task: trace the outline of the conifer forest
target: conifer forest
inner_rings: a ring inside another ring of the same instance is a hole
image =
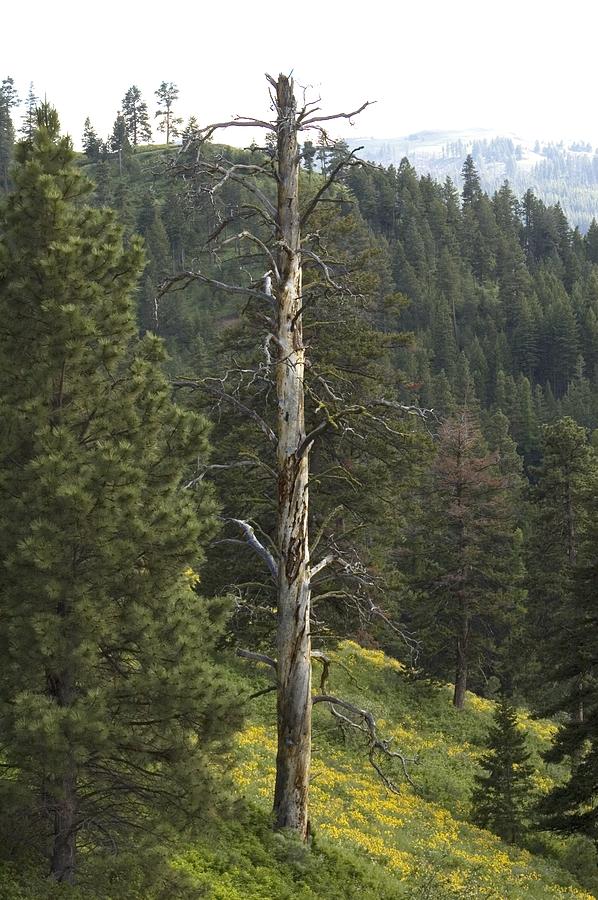
[[[4,78],[0,98],[0,900],[263,900],[591,898],[598,895],[598,207],[578,186],[580,225],[518,177],[486,192],[474,149],[461,142],[446,148],[455,177],[424,173],[406,156],[390,165],[369,161],[366,149],[334,136],[343,120],[357,120],[369,103],[337,111],[297,87],[292,76],[271,74],[262,83],[270,118],[225,116],[216,124],[179,115],[179,86],[163,80],[150,98],[134,85],[125,92],[108,136],[96,130],[92,108],[78,135],[64,135],[54,104]]]

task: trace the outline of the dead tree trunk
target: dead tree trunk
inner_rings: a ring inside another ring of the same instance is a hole
[[[232,285],[198,271],[185,272],[166,281],[161,293],[178,283],[196,280],[222,290],[255,298],[269,311],[274,303],[275,316],[265,316],[268,325],[267,348],[268,372],[272,363],[269,346],[276,345],[276,379],[277,421],[275,430],[258,414],[221,389],[207,388],[250,415],[277,450],[277,526],[274,555],[261,544],[250,524],[240,519],[230,519],[244,531],[248,543],[265,561],[277,587],[277,715],[278,741],[274,803],[274,827],[292,829],[304,840],[309,836],[308,795],[311,754],[311,651],[310,628],[311,578],[333,559],[329,554],[314,566],[310,565],[308,518],[309,449],[315,437],[329,424],[325,419],[306,437],[305,422],[305,350],[303,339],[302,255],[319,267],[326,282],[337,289],[327,266],[313,251],[301,246],[301,230],[344,166],[357,164],[352,151],[336,164],[301,213],[299,207],[300,131],[316,130],[328,141],[322,123],[353,117],[368,106],[367,102],[353,112],[326,116],[315,115],[319,108],[314,101],[297,110],[292,79],[282,74],[275,80],[267,74],[276,120],[270,122],[244,117],[208,126],[197,134],[198,152],[194,170],[199,179],[204,178],[203,194],[212,197],[229,180],[248,189],[252,200],[243,210],[243,231],[233,239],[251,242],[263,252],[270,271],[262,276],[263,287]],[[201,149],[217,129],[235,126],[265,129],[276,137],[276,155],[267,166],[262,163],[237,164],[221,157],[202,157]],[[215,252],[215,242],[235,217],[220,217],[215,232],[209,237],[210,252]],[[260,182],[268,177],[276,181],[277,199],[274,204]],[[257,213],[267,235],[247,231],[247,224]],[[183,162],[181,171],[188,175],[189,167]],[[227,238],[220,244],[224,248],[233,238]]]
[[[276,828],[292,828],[305,839],[308,831],[308,791],[311,750],[311,674],[309,620],[310,616],[310,588],[308,522],[308,449],[305,445],[304,392],[305,352],[302,333],[301,292],[300,223],[298,188],[299,160],[296,104],[291,80],[281,74],[276,83],[278,182],[277,218],[279,248],[278,259],[279,278],[276,340],[278,351],[276,384],[278,405],[277,450],[278,492],[277,545],[279,558],[278,571],[278,626],[277,630],[278,680],[277,704],[278,742],[274,805]]]

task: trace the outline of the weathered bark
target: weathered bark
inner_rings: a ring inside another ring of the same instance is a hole
[[[256,537],[249,523],[237,518],[232,520],[243,529],[246,539],[266,563],[277,585],[277,699],[278,743],[274,809],[275,828],[290,828],[306,840],[309,834],[308,795],[311,754],[311,692],[310,589],[311,573],[308,534],[308,501],[309,453],[313,441],[328,425],[322,421],[308,436],[305,431],[304,394],[305,351],[302,327],[302,251],[316,260],[329,279],[328,269],[314,253],[301,248],[301,229],[343,167],[353,158],[354,151],[336,165],[300,215],[298,194],[300,157],[297,132],[313,129],[323,132],[322,123],[341,118],[350,119],[368,106],[367,102],[352,112],[326,116],[311,115],[319,109],[309,102],[298,112],[291,79],[281,74],[276,81],[267,74],[276,115],[276,122],[244,117],[210,125],[199,133],[199,144],[209,140],[217,129],[231,126],[267,129],[276,135],[276,156],[272,161],[277,190],[276,205],[251,179],[270,175],[269,166],[198,161],[199,168],[217,188],[229,180],[247,187],[259,204],[247,206],[253,216],[256,208],[268,226],[275,225],[276,241],[268,247],[259,236],[244,230],[236,239],[250,240],[264,251],[270,271],[263,276],[263,288],[228,284],[198,271],[180,273],[164,283],[160,293],[179,282],[198,281],[218,289],[254,298],[262,304],[276,302],[276,325],[268,335],[265,347],[270,367],[272,346],[276,346],[277,427],[274,432],[262,417],[232,396],[212,387],[206,389],[221,396],[254,419],[276,448],[278,485],[276,555],[271,554]],[[220,223],[208,241],[215,240],[228,223],[228,219]],[[318,572],[329,562],[326,558],[313,568]]]
[[[463,597],[460,601],[459,620],[459,627],[457,635],[456,648],[456,665],[455,684],[453,702],[455,708],[460,709],[464,708],[467,687],[468,671],[469,632],[470,628],[468,604]]]
[[[76,820],[77,812],[76,777],[74,767],[65,775],[55,797],[52,802],[54,807],[53,840],[50,875],[58,881],[70,883],[74,881],[76,857]]]
[[[50,870],[51,876],[59,882],[71,883],[74,881],[76,860],[77,786],[76,764],[70,756],[65,761],[65,766],[61,776],[57,775],[47,787],[49,806],[53,814],[53,837]],[[67,707],[72,704],[74,695],[73,681],[69,673],[63,672],[58,675],[47,674],[48,693],[59,706]]]
[[[278,180],[277,218],[279,247],[278,266],[280,277],[277,291],[278,313],[276,338],[278,351],[276,380],[278,405],[277,440],[278,498],[277,547],[279,556],[278,579],[277,677],[278,681],[277,703],[278,741],[274,803],[275,827],[292,829],[306,840],[308,833],[308,795],[311,749],[310,581],[308,531],[308,448],[301,449],[305,438],[304,403],[304,378],[305,352],[302,333],[301,292],[300,223],[298,192],[299,156],[297,137],[297,115],[292,80],[280,75],[276,84]]]

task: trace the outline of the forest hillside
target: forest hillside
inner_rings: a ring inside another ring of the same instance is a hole
[[[567,867],[587,877],[593,870],[594,849],[577,838],[562,843],[545,834],[535,839],[529,850],[511,847],[491,833],[469,824],[470,799],[494,704],[471,695],[463,714],[451,709],[449,685],[410,678],[401,663],[347,641],[332,656],[331,687],[375,713],[379,731],[407,756],[408,783],[399,764],[390,771],[397,784],[395,791],[386,788],[368,760],[367,742],[347,731],[323,709],[316,719],[314,738],[313,796],[313,851],[309,853],[292,839],[274,838],[268,831],[269,794],[275,754],[275,718],[271,697],[251,702],[252,714],[230,750],[231,773],[238,799],[237,821],[210,828],[192,842],[166,843],[162,846],[163,863],[155,885],[149,884],[134,861],[102,860],[99,868],[113,871],[114,888],[109,876],[92,870],[78,888],[67,892],[47,887],[34,869],[18,875],[6,866],[2,871],[5,900],[48,900],[55,897],[100,897],[104,900],[152,900],[163,897],[265,900],[269,898],[395,898],[453,900],[476,897],[509,898],[591,898],[593,882],[582,888]],[[549,721],[533,719],[521,711],[519,715],[535,763],[534,792],[543,794],[563,772],[540,761],[556,726]],[[268,683],[268,677],[248,664],[238,667],[239,688],[246,695]]]
[[[482,185],[486,192],[493,193],[507,178],[516,194],[524,194],[529,187],[547,204],[559,203],[570,221],[584,233],[598,210],[598,158],[595,147],[588,141],[546,141],[488,129],[472,129],[459,131],[422,131],[394,139],[356,138],[349,140],[350,147],[362,146],[364,157],[378,165],[397,167],[403,158],[407,158],[421,175],[429,174],[437,180],[443,181],[447,176],[456,182],[467,155],[471,154],[479,171]]]
[[[19,137],[11,120],[15,86],[6,78],[0,92],[0,548],[0,860],[8,897],[209,897],[350,896],[436,898],[593,896],[598,886],[598,612],[598,221],[582,233],[555,204],[508,184],[486,193],[473,155],[467,154],[456,181],[421,175],[407,158],[387,167],[370,164],[328,133],[330,118],[295,97],[293,78],[267,76],[272,120],[234,119],[223,126],[262,129],[263,141],[235,149],[217,127],[177,121],[175,84],[163,82],[156,94],[166,143],[152,144],[148,107],[136,85],[129,88],[107,140],[86,120],[81,154],[61,131],[57,110],[31,96]]]

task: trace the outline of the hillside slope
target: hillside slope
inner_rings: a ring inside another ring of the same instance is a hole
[[[476,764],[488,729],[493,703],[469,694],[469,708],[460,713],[452,708],[447,686],[409,681],[399,662],[346,641],[334,656],[329,691],[375,712],[381,737],[393,738],[393,745],[418,761],[409,765],[414,787],[403,781],[398,796],[388,791],[369,764],[359,737],[344,736],[324,708],[316,708],[312,801],[312,815],[317,840],[332,840],[348,850],[364,853],[397,877],[397,896],[417,897],[424,883],[434,884],[433,897],[471,897],[532,898],[593,896],[573,886],[573,879],[545,858],[507,846],[491,834],[466,823]],[[234,776],[248,798],[267,807],[271,789],[275,748],[275,732],[272,705],[261,699],[260,714],[238,739],[244,757]],[[559,773],[542,762],[538,753],[546,746],[555,726],[545,721],[534,721],[521,714],[536,768],[537,791],[545,790]],[[586,851],[552,840],[553,852],[574,857]]]
[[[431,174],[434,179],[442,181],[448,176],[457,184],[467,153],[472,154],[479,172],[483,189],[492,195],[507,178],[516,195],[523,195],[529,187],[547,204],[560,203],[569,220],[585,234],[592,219],[598,215],[598,155],[589,142],[580,141],[571,143],[530,140],[515,134],[480,129],[457,131],[424,131],[398,138],[352,138],[348,141],[350,148],[363,147],[362,157],[380,165],[397,167],[403,157],[407,157],[420,175]]]
[[[398,795],[387,790],[369,763],[360,735],[344,734],[325,708],[316,706],[312,792],[313,847],[310,851],[290,838],[270,833],[268,822],[275,758],[275,706],[272,693],[250,701],[251,716],[231,752],[231,770],[240,803],[235,821],[205,827],[196,840],[161,846],[162,861],[147,871],[142,855],[105,856],[84,866],[79,887],[49,885],[39,868],[19,872],[0,868],[0,897],[4,900],[40,900],[98,898],[105,900],[164,900],[208,897],[217,900],[306,900],[347,898],[463,900],[473,898],[492,900],[564,898],[591,900],[597,880],[593,847],[579,839],[567,842],[545,836],[536,842],[543,855],[508,846],[488,832],[468,824],[469,798],[476,767],[490,721],[493,703],[470,694],[467,708],[460,713],[452,708],[448,686],[410,679],[400,662],[347,641],[333,653],[328,690],[374,712],[381,737],[393,739],[393,745],[418,761],[408,763],[413,787],[402,777],[400,766],[389,773],[401,785]],[[546,746],[555,727],[547,721],[533,721],[521,714],[536,768],[537,791],[545,790],[560,773],[540,760],[539,753]],[[248,663],[240,664],[239,687],[248,694],[268,685],[268,677]],[[566,867],[573,868],[589,887],[583,889]]]

